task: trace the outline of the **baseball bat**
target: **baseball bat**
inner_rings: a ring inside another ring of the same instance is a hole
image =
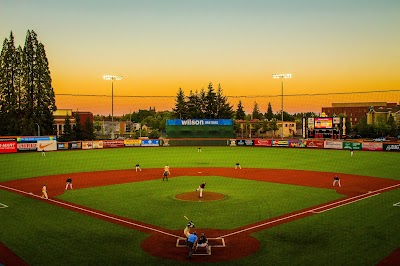
[[[189,221],[189,218],[186,216],[183,217],[188,221]]]

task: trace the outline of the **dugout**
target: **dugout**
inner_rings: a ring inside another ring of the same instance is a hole
[[[175,119],[171,119],[166,121],[166,134],[168,138],[183,138],[187,139],[194,138],[225,138],[229,139],[234,137],[233,120],[231,119],[191,119],[185,120]]]

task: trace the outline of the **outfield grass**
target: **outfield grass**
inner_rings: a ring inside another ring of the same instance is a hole
[[[265,230],[253,234],[261,243],[262,248],[259,252],[241,261],[243,264],[260,265],[375,265],[385,257],[400,246],[400,207],[393,207],[393,203],[398,202],[400,198],[400,189],[386,193],[316,215],[311,216]]]
[[[133,148],[84,151],[48,152],[44,158],[38,153],[31,153],[0,155],[0,182],[10,180],[55,174],[120,169],[133,169],[137,162],[144,168],[161,168],[168,163],[172,169],[180,167],[233,167],[237,161],[244,167],[309,170],[362,175],[400,180],[399,165],[400,153],[356,151],[352,158],[348,151],[277,148],[221,147],[203,147],[203,153],[197,153],[197,147],[161,147],[157,148]],[[167,184],[158,180],[70,191],[60,196],[61,199],[70,201],[170,229],[182,228],[182,221],[174,217],[182,215],[183,209],[188,215],[207,211],[207,217],[196,216],[196,222],[217,228],[231,228],[340,197],[332,191],[219,177],[208,177],[215,183],[207,182],[207,190],[222,193],[228,196],[226,200],[198,204],[176,200],[172,198],[181,191],[186,192],[198,186],[198,179],[189,176],[170,179]],[[252,234],[262,243],[260,251],[246,258],[231,262],[215,263],[219,265],[374,265],[399,247],[400,239],[399,231],[400,207],[393,207],[393,203],[400,202],[400,189],[392,191],[326,212],[304,218]],[[141,250],[140,243],[148,235],[23,196],[0,190],[0,203],[8,204],[8,208],[0,209],[0,240],[31,265],[87,265],[91,264],[114,265],[180,265],[174,261],[166,261],[150,256]],[[219,216],[224,204],[243,208],[241,219],[236,215],[229,220],[230,211],[226,207]],[[147,199],[136,202],[145,195]],[[263,195],[259,200],[254,194]],[[214,191],[213,184],[219,185]],[[251,187],[255,193],[248,192]]]
[[[203,152],[197,153],[197,147],[150,147],[146,148],[134,148],[87,150],[51,152],[46,153],[46,157],[42,157],[40,153],[0,154],[0,168],[2,172],[0,176],[0,182],[9,180],[65,173],[85,172],[122,169],[133,169],[136,163],[140,163],[142,168],[163,168],[165,164],[169,164],[172,170],[176,167],[233,167],[237,161],[244,167],[251,168],[265,168],[309,170],[362,175],[395,179],[400,180],[399,165],[400,153],[392,152],[378,152],[356,151],[352,158],[346,150],[333,150],[281,148],[219,147],[203,147]]]

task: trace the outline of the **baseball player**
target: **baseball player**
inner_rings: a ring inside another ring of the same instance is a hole
[[[68,178],[66,181],[66,185],[65,190],[69,189],[68,188],[69,185],[71,190],[73,189],[72,184],[72,178]]]
[[[235,168],[236,169],[241,169],[241,165],[238,163],[236,163]]]
[[[139,164],[136,164],[135,167],[136,173],[139,169],[139,171],[142,171]]]
[[[350,148],[350,155],[353,156],[354,155],[354,151],[353,148]]]
[[[189,237],[190,233],[190,230],[193,228],[195,228],[195,226],[193,222],[191,221],[189,221],[184,230],[184,233],[186,237]]]
[[[167,182],[168,181],[168,177],[170,174],[170,172],[168,164],[164,167],[163,180],[163,182],[165,178]]]
[[[196,190],[196,191],[200,191],[200,193],[199,197],[202,198],[202,194],[204,187],[205,189],[206,183],[207,182],[203,182],[203,183],[199,185],[199,186]]]
[[[44,199],[48,199],[47,190],[46,184],[44,184],[42,188],[42,194],[41,198]]]
[[[197,245],[195,249],[196,251],[198,247],[205,247],[206,249],[207,254],[209,254],[210,251],[208,243],[208,239],[206,238],[204,233],[202,233],[198,240]]]
[[[333,186],[335,186],[336,182],[340,188],[341,187],[340,178],[338,176],[334,176],[333,181]]]

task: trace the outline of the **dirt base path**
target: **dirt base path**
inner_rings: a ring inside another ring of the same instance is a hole
[[[250,255],[258,251],[260,244],[256,239],[250,236],[251,233],[307,216],[366,197],[373,191],[384,191],[400,187],[400,182],[395,180],[346,174],[340,174],[342,187],[332,187],[334,173],[293,170],[263,169],[201,168],[180,168],[172,169],[170,178],[181,176],[221,176],[286,184],[332,189],[346,196],[346,198],[322,205],[277,217],[231,230],[217,230],[210,228],[200,228],[196,230],[205,231],[208,238],[223,238],[225,242],[225,247],[216,247],[212,249],[212,255],[195,256],[194,261],[199,262],[212,262],[234,260]],[[10,181],[1,183],[3,189],[7,189],[28,196],[30,192],[36,195],[40,195],[43,184],[47,185],[49,198],[65,193],[66,178],[72,178],[74,190],[76,189],[158,179],[162,179],[162,169],[144,169],[140,173],[133,170],[120,170],[96,172],[65,174]],[[63,207],[125,226],[151,234],[141,245],[142,249],[154,256],[177,261],[186,261],[187,248],[176,248],[176,236],[183,236],[183,230],[177,231],[172,231],[109,214],[102,213],[96,210],[90,213],[78,209],[76,205],[70,203],[66,204],[59,200],[53,199],[48,203],[57,205],[64,204]],[[189,191],[188,195],[179,195],[183,197],[192,197],[198,199],[195,193]],[[5,256],[5,249],[0,249],[0,258]],[[400,257],[397,252],[394,261],[400,262]],[[95,212],[102,214],[96,216]],[[206,190],[204,196],[208,196]],[[392,262],[394,257],[390,257]],[[221,241],[217,239],[212,241]]]

